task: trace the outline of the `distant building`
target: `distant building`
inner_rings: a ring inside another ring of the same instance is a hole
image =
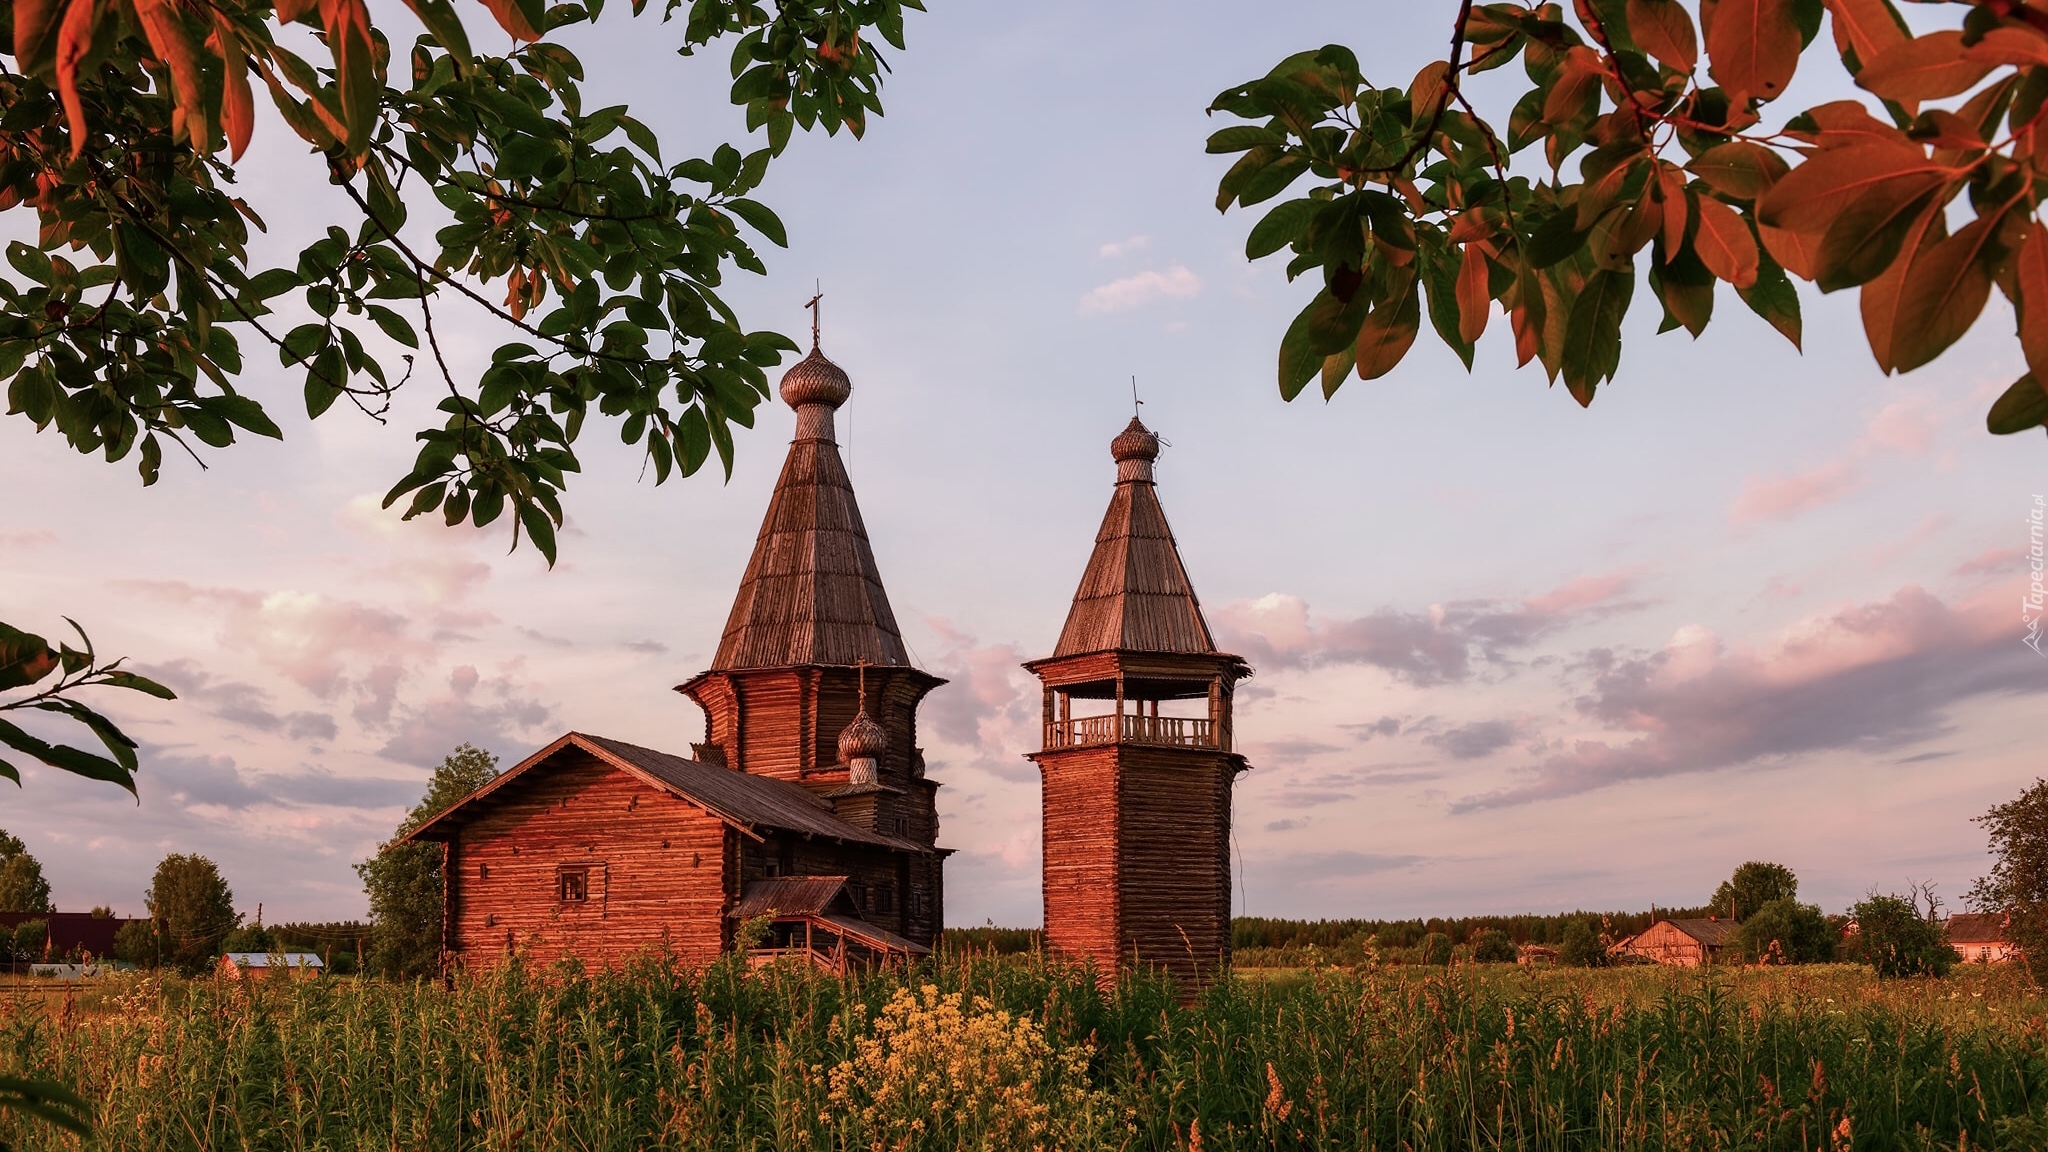
[[[309,977],[321,975],[325,966],[320,956],[314,953],[268,953],[238,952],[224,954],[218,966],[219,975],[236,978],[275,978],[281,975],[296,977]]]
[[[2018,947],[2005,939],[2007,916],[1995,913],[1967,913],[1948,916],[1946,922],[1947,939],[1962,962],[1969,963],[1998,963],[2013,960],[2018,954]]]
[[[1615,944],[1609,951],[1619,957],[1635,957],[1661,964],[1692,967],[1718,963],[1724,949],[1735,943],[1740,926],[1736,921],[1711,918],[1664,920],[1657,922],[1643,932]]]
[[[1518,949],[1517,963],[1523,965],[1556,965],[1560,959],[1560,950],[1554,947],[1536,944],[1525,944]]]
[[[0,912],[0,933],[11,933],[23,922],[45,921],[49,930],[46,952],[51,957],[63,957],[75,954],[88,955],[95,959],[112,957],[115,937],[121,926],[133,922],[147,922],[130,918],[95,916],[89,913]]]

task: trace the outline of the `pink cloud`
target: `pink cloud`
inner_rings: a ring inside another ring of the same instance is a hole
[[[1224,644],[1261,667],[1284,668],[1352,664],[1372,664],[1417,685],[1457,682],[1473,675],[1476,662],[1503,660],[1510,651],[1527,647],[1572,622],[1639,607],[1642,602],[1625,599],[1637,578],[1631,573],[1618,572],[1579,578],[1552,590],[1521,601],[1462,600],[1437,604],[1420,613],[1386,609],[1351,619],[1317,620],[1302,598],[1282,593],[1226,604],[1211,614]]]
[[[1574,795],[1630,780],[1720,769],[1844,748],[1888,752],[1946,732],[1948,707],[1975,696],[2048,692],[2039,658],[2020,643],[2010,585],[1947,604],[1916,584],[1907,584],[1887,599],[1845,607],[1801,620],[1761,645],[1730,645],[1701,625],[1682,627],[1659,652],[1631,656],[1600,649],[1589,654],[1583,667],[1594,675],[1591,691],[1575,702],[1580,715],[1623,738],[1586,735],[1528,770],[1525,782],[1458,802],[1461,811]]]
[[[1865,440],[1870,446],[1912,456],[1920,456],[1929,452],[1940,426],[1940,417],[1925,398],[1917,396],[1912,399],[1897,401],[1880,410],[1866,425]]]
[[[1862,478],[1856,467],[1846,460],[1839,460],[1801,473],[1765,478],[1750,478],[1728,513],[1730,521],[1738,525],[1764,520],[1787,520],[1807,511],[1841,499],[1861,486]]]
[[[2012,572],[2025,554],[2023,548],[1991,548],[1958,566],[1954,571],[1955,576],[1978,576],[2003,572]]]

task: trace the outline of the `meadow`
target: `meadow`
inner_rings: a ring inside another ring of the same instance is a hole
[[[1134,979],[1105,994],[1085,974],[1035,956],[956,955],[915,968],[836,979],[790,968],[682,970],[656,957],[619,972],[511,969],[461,979],[450,988],[348,979],[254,984],[133,976],[90,988],[0,994],[0,1041],[15,1066],[68,1080],[99,1105],[98,1149],[1056,1149],[2036,1149],[2048,1147],[2048,1002],[2010,971],[1965,971],[1946,979],[1877,983],[1864,968],[1531,970],[1510,965],[1244,971],[1184,1005],[1161,981]],[[84,1147],[74,1138],[6,1114],[0,1137],[21,1149]]]

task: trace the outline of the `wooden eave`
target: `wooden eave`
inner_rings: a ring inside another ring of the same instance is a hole
[[[748,775],[607,738],[570,731],[401,838],[400,843],[452,840],[456,827],[489,798],[572,745],[655,790],[673,795],[746,835],[760,840],[762,828],[923,855],[940,851],[904,839],[867,831],[837,818],[826,802],[801,786],[786,781]]]

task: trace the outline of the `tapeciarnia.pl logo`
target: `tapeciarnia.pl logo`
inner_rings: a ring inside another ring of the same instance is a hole
[[[2048,655],[2042,648],[2044,609],[2048,609],[2048,586],[2044,586],[2044,569],[2048,569],[2048,552],[2044,552],[2044,511],[2048,511],[2048,498],[2036,493],[2028,518],[2030,543],[2028,553],[2031,576],[2028,592],[2023,602],[2022,616],[2026,631],[2023,642],[2039,654]]]

